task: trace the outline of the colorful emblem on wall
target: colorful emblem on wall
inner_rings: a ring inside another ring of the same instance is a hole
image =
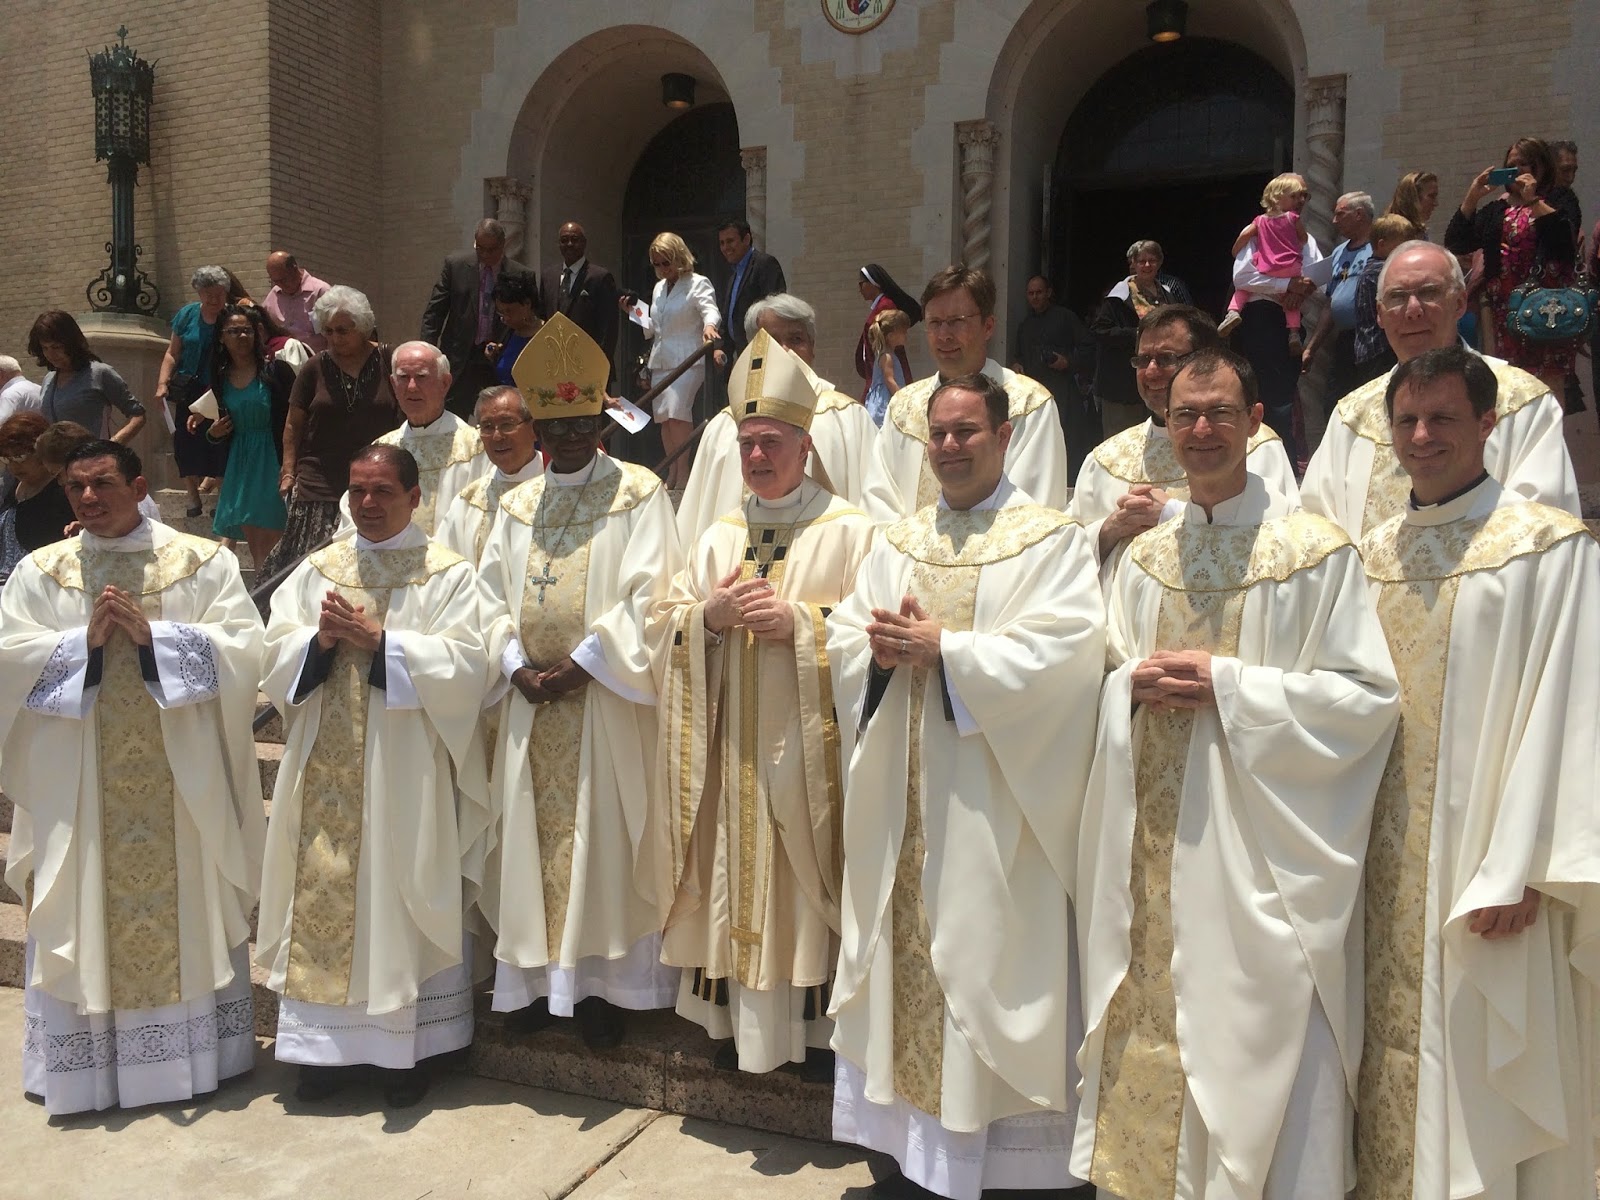
[[[872,29],[884,21],[894,6],[895,0],[821,0],[822,10],[829,22],[840,31],[851,34],[860,34]]]

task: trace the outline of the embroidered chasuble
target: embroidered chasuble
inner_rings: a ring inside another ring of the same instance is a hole
[[[956,512],[932,507],[887,529],[865,561],[854,591],[830,618],[829,656],[836,670],[840,717],[857,739],[846,784],[840,959],[833,991],[834,1049],[865,1077],[866,1099],[880,1106],[902,1100],[952,1131],[979,1131],[1003,1117],[1069,1112],[1074,1102],[1067,1023],[1078,1002],[1067,964],[1073,916],[1068,887],[1077,845],[1059,798],[1085,781],[1102,658],[1102,609],[1092,555],[1077,526],[1003,482],[997,506]],[[894,668],[874,711],[863,715],[871,659],[865,632],[873,607],[897,609],[907,591],[942,625],[940,670]]]
[[[1593,1010],[1600,969],[1600,855],[1596,855],[1595,743],[1569,724],[1579,714],[1593,715],[1596,664],[1600,662],[1600,550],[1576,517],[1521,498],[1490,479],[1458,499],[1388,520],[1363,539],[1363,556],[1401,685],[1401,721],[1379,791],[1366,867],[1366,1033],[1358,1084],[1358,1197],[1400,1200],[1440,1195],[1581,1196],[1594,1184],[1595,1041],[1578,1014]],[[1476,908],[1520,902],[1525,883],[1546,897],[1535,925],[1512,938],[1490,943],[1466,929]]]
[[[1072,1169],[1126,1200],[1260,1197],[1280,1136],[1340,1140],[1345,1127],[1287,1131],[1283,1117],[1304,1067],[1313,1018],[1330,1026],[1334,1069],[1353,1085],[1360,1016],[1345,955],[1374,795],[1393,728],[1396,686],[1354,549],[1336,525],[1303,512],[1251,474],[1243,494],[1215,506],[1210,522],[1198,507],[1133,539],[1108,592],[1108,661],[1094,770],[1082,805],[1076,875],[1088,1034],[1081,1057],[1085,1080]],[[1215,706],[1159,713],[1131,703],[1131,671],[1157,650],[1209,652]]]
[[[874,441],[861,505],[880,527],[905,519],[938,500],[938,484],[927,464],[927,405],[940,381],[937,374],[906,385],[891,398],[884,423]],[[987,360],[981,372],[1000,383],[1008,393],[1013,433],[1005,455],[1006,478],[1045,507],[1061,510],[1067,505],[1069,494],[1066,447],[1053,395],[1041,383]]]
[[[431,424],[420,429],[407,423],[380,436],[374,442],[403,448],[412,453],[418,464],[421,501],[413,516],[413,523],[431,537],[456,496],[469,484],[491,470],[492,466],[483,451],[480,437],[475,429],[453,413],[447,411]],[[340,501],[342,520],[338,532],[341,536],[355,529],[349,517],[349,503],[347,494]]]
[[[700,998],[727,1003],[725,981],[765,992],[781,986],[820,987],[830,978],[836,955],[841,844],[842,763],[831,664],[826,648],[825,618],[851,589],[874,529],[863,513],[813,483],[805,482],[792,504],[765,507],[750,499],[702,535],[670,592],[653,613],[650,632],[663,692],[659,776],[666,815],[660,826],[669,844],[658,849],[663,878],[657,890],[667,908],[663,962],[696,969]],[[765,641],[736,626],[715,637],[704,630],[705,601],[736,565],[742,580],[763,576],[793,609],[793,640]],[[819,995],[811,1001],[817,1016],[825,1006]]]
[[[489,532],[498,513],[501,498],[508,491],[541,474],[543,467],[536,454],[534,458],[521,472],[508,476],[495,468],[476,479],[460,491],[442,513],[434,537],[474,565],[481,561]]]
[[[396,538],[376,546],[348,536],[309,556],[274,594],[268,632],[268,672],[262,688],[285,715],[285,750],[272,805],[256,960],[269,969],[271,986],[292,1001],[338,1006],[364,1005],[375,1016],[413,1004],[425,979],[461,962],[463,906],[474,898],[482,873],[469,870],[463,892],[463,850],[479,840],[490,819],[483,757],[474,740],[477,710],[486,687],[487,657],[480,629],[478,581],[470,565],[413,525]],[[336,641],[320,682],[308,681],[320,605],[331,590],[383,624],[382,687],[374,686],[375,654]]]
[[[16,804],[7,870],[8,883],[27,898],[34,964],[28,984],[84,1014],[156,1009],[209,997],[234,979],[230,950],[248,940],[248,914],[255,901],[264,819],[248,733],[260,661],[261,627],[238,576],[237,560],[216,544],[146,521],[124,538],[103,539],[87,534],[46,546],[21,562],[0,596],[0,785]],[[152,646],[143,653],[119,627],[91,654],[85,636],[95,602],[109,584],[132,595],[151,623]]]
[[[1392,371],[1350,392],[1340,401],[1300,486],[1305,508],[1331,518],[1357,539],[1405,510],[1411,485],[1395,454],[1384,399]],[[1581,511],[1574,473],[1565,443],[1562,406],[1540,379],[1499,359],[1484,356],[1499,381],[1496,409],[1499,419],[1485,447],[1484,463],[1491,476],[1521,496],[1577,514]]]
[[[594,678],[555,701],[532,705],[512,686],[498,703],[493,778],[500,834],[489,860],[483,908],[498,936],[494,954],[504,968],[574,967],[581,957],[617,959],[659,928],[648,858],[639,852],[647,836],[656,733],[650,668],[643,642],[643,618],[680,565],[670,504],[652,472],[598,455],[585,476],[564,480],[547,473],[505,494],[481,565],[492,626],[490,637],[506,680],[513,665],[547,670],[570,656]]]

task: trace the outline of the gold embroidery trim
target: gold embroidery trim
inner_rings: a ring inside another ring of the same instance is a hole
[[[130,586],[122,589],[141,597],[154,595],[192,576],[216,554],[219,543],[179,532],[160,546],[132,553],[85,547],[80,536],[52,543],[34,552],[33,559],[38,568],[64,589],[99,592],[100,588],[85,586],[85,579],[103,571],[122,572],[127,564],[118,565],[106,560],[138,559],[141,564],[140,572],[125,574]]]
[[[1178,461],[1169,437],[1156,437],[1148,421],[1123,431],[1101,443],[1092,454],[1098,465],[1113,477],[1129,484],[1146,483],[1163,486],[1175,484],[1186,485],[1186,473]],[[1268,442],[1281,440],[1269,426],[1262,424],[1258,432],[1249,439],[1247,452],[1251,453]]]
[[[1253,525],[1209,525],[1182,519],[1164,523],[1136,537],[1130,546],[1130,555],[1139,568],[1166,588],[1185,591],[1232,590],[1251,587],[1269,579],[1280,583],[1303,571],[1317,566],[1338,549],[1352,544],[1347,533],[1323,517],[1301,511]]]
[[[940,381],[937,374],[912,382],[901,388],[890,400],[888,415],[898,429],[907,436],[923,444],[927,443],[929,435],[927,413],[928,404]],[[1007,371],[1003,385],[1009,398],[1008,419],[1014,423],[1048,403],[1053,403],[1053,396],[1045,387],[1029,377]]]
[[[933,566],[954,567],[990,565],[1016,556],[1060,529],[1076,524],[1061,512],[1036,505],[1026,504],[982,510],[950,510],[928,507],[889,527],[883,534],[890,544],[913,560]]]
[[[1367,577],[1383,583],[1438,581],[1480,571],[1497,569],[1518,558],[1541,554],[1570,537],[1589,534],[1582,520],[1564,511],[1532,502],[1503,505],[1481,518],[1459,520],[1436,526],[1415,525],[1395,516],[1365,536],[1360,546]]]
[[[566,524],[575,529],[587,526],[604,517],[627,511],[644,502],[660,488],[660,480],[647,469],[601,457],[596,462],[587,487],[573,487],[550,483],[547,477],[542,475],[510,489],[501,499],[500,510],[524,524],[558,526]],[[555,500],[549,513],[541,517],[538,510],[552,488]],[[563,505],[568,493],[576,497]]]
[[[466,560],[447,547],[431,541],[423,546],[401,549],[358,549],[351,535],[313,554],[308,559],[314,569],[336,587],[376,591],[423,584],[435,575]]]
[[[431,533],[436,524],[440,499],[439,488],[443,472],[448,466],[469,461],[482,452],[481,438],[472,427],[461,427],[448,436],[441,434],[404,439],[402,435],[407,426],[380,436],[377,442],[403,448],[411,453],[418,463],[422,497],[413,519],[416,524]],[[444,497],[446,506],[455,497]]]

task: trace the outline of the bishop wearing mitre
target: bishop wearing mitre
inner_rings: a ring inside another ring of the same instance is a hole
[[[659,776],[668,873],[658,888],[667,905],[662,960],[683,969],[676,1011],[729,1043],[718,1052],[725,1065],[756,1073],[808,1059],[826,1071],[832,1023],[825,1016],[827,989],[838,950],[842,760],[824,621],[849,593],[872,540],[872,524],[864,514],[805,474],[819,394],[799,358],[758,328],[729,376],[729,419],[738,428],[734,447],[747,496],[699,536],[650,625],[661,699]]]
[[[481,562],[495,661],[503,677],[492,774],[499,839],[490,856],[483,910],[496,929],[494,1009],[516,1013],[511,1026],[531,1033],[556,1017],[576,1017],[589,1047],[615,1046],[624,1035],[623,1011],[669,1007],[676,996],[676,973],[660,965],[660,926],[647,846],[656,738],[655,692],[644,637],[645,618],[682,564],[671,505],[655,474],[601,454],[608,357],[582,330],[558,312],[542,327],[514,363],[513,376],[533,414],[540,443],[551,456],[545,473],[505,494]]]
[[[391,1107],[414,1105],[427,1090],[431,1060],[469,1045],[474,1025],[463,916],[482,874],[463,882],[463,849],[478,844],[490,822],[483,753],[473,734],[489,677],[477,576],[470,563],[432,540],[412,521],[422,498],[417,463],[404,448],[375,443],[357,452],[351,463],[348,494],[356,529],[307,557],[272,596],[263,689],[285,719],[285,747],[269,820],[256,956],[280,998],[276,1058],[301,1065],[298,1098],[319,1101],[350,1082],[359,1067],[374,1067]]]
[[[832,995],[836,1060],[833,1136],[891,1154],[904,1175],[888,1187],[914,1185],[957,1200],[977,1200],[984,1189],[1060,1189],[1076,1183],[1069,1170],[1079,1006],[1070,893],[1076,832],[1068,817],[1087,780],[1104,655],[1103,608],[1093,551],[1079,528],[1059,511],[1038,505],[1002,471],[1012,430],[1007,392],[987,374],[954,377],[932,392],[926,413],[928,459],[940,485],[939,501],[883,531],[857,576],[855,589],[829,619],[828,655],[838,676],[837,711],[858,732],[845,787],[840,955]]]

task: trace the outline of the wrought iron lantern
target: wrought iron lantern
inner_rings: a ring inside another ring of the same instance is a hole
[[[96,161],[107,161],[112,197],[112,239],[104,245],[110,262],[85,289],[92,310],[154,315],[160,303],[159,289],[137,265],[143,249],[134,239],[133,193],[140,165],[149,165],[149,129],[154,79],[154,65],[142,59],[126,44],[127,30],[124,25],[118,29],[118,43],[88,57],[95,108],[95,137]]]

